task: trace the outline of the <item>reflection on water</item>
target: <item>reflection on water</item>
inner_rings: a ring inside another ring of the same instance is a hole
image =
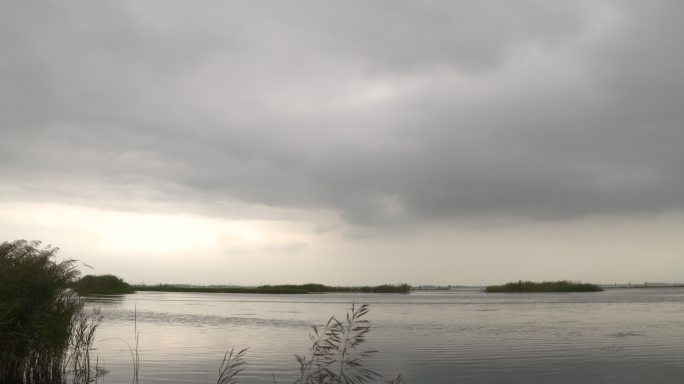
[[[123,303],[127,299],[126,295],[113,295],[93,294],[83,296],[88,304],[95,306],[96,305],[105,304],[110,304]]]
[[[353,294],[281,295],[260,295],[144,292],[133,295],[88,297],[88,305],[100,307],[106,317],[97,334],[96,353],[104,359],[108,382],[129,381],[131,372],[129,344],[133,343],[134,317],[141,335],[141,383],[185,382],[196,383],[215,381],[217,369],[224,352],[232,347],[251,347],[241,383],[272,383],[272,374],[281,382],[292,382],[298,370],[293,354],[307,352],[309,326],[323,323],[334,314],[342,317],[352,302],[372,304],[369,319],[372,325],[367,347],[382,351],[367,363],[370,367],[388,376],[401,372],[409,383],[567,383],[590,382],[623,383],[680,383],[684,373],[684,289],[618,289],[597,293],[563,294],[486,294],[477,290],[421,291],[406,295]]]

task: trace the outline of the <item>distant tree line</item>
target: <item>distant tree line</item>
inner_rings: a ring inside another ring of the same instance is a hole
[[[130,285],[118,277],[110,274],[96,276],[92,275],[87,275],[74,282],[71,286],[75,291],[82,295],[95,294],[128,294],[136,292]]]
[[[593,292],[604,291],[601,287],[593,284],[567,281],[538,282],[522,281],[512,282],[501,285],[494,285],[485,287],[485,292],[492,293],[523,293],[546,292]]]
[[[282,285],[264,285],[256,287],[217,287],[195,286],[179,286],[166,284],[150,285],[135,285],[131,287],[136,291],[188,292],[223,293],[247,293],[270,294],[297,294],[320,293],[348,292],[369,293],[409,293],[411,288],[409,284],[401,284],[395,285],[387,284],[375,286],[345,287],[328,286],[323,284],[309,283],[311,284],[294,285],[290,284]]]

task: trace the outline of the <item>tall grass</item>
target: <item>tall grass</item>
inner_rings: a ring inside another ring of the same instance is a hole
[[[313,326],[310,335],[311,344],[306,354],[300,355],[294,355],[299,366],[299,376],[292,384],[361,384],[375,382],[384,378],[381,374],[365,366],[365,361],[379,351],[363,349],[367,334],[370,330],[370,322],[363,317],[370,311],[367,303],[359,306],[353,304],[344,321],[340,321],[334,315],[329,319],[324,327]],[[219,371],[219,378],[216,384],[236,384],[238,374],[244,369],[246,348],[236,353],[232,349],[225,355]],[[401,375],[384,382],[391,384],[399,384],[404,383]],[[277,384],[274,376],[273,381]]]
[[[67,350],[66,358],[63,367],[62,381],[68,383],[88,383],[94,380],[93,375],[98,367],[92,367],[91,364],[90,354],[95,336],[95,332],[102,319],[99,310],[95,309],[89,312],[79,311],[71,323],[69,348]]]
[[[139,382],[140,359],[139,352],[139,344],[140,334],[137,327],[137,302],[135,308],[134,314],[135,312],[134,323],[134,329],[135,341],[134,347],[131,352],[133,363],[133,375],[132,384],[138,384]]]
[[[294,384],[333,383],[365,383],[381,377],[378,373],[364,366],[364,361],[378,351],[359,349],[365,341],[365,336],[370,330],[370,326],[367,320],[362,319],[368,312],[368,305],[364,304],[358,307],[353,306],[346,316],[346,321],[339,321],[334,316],[329,319],[324,329],[320,330],[315,326],[311,335],[312,344],[308,356],[295,355],[300,367],[300,377]]]
[[[74,266],[75,260],[54,261],[58,248],[48,246],[43,248],[38,241],[17,240],[0,244],[0,382],[7,383],[45,384],[62,383],[67,380],[72,383],[87,383],[92,381],[89,352],[91,348],[95,331],[102,318],[97,312],[84,312],[83,304],[77,295],[67,288],[80,275]]]
[[[237,352],[233,349],[230,349],[224,356],[219,368],[219,376],[216,384],[237,384],[237,376],[244,368],[246,362],[244,357],[248,349],[243,349]]]
[[[341,321],[332,315],[323,329],[313,326],[310,336],[311,344],[308,355],[294,355],[299,365],[300,376],[293,384],[358,384],[374,382],[383,378],[381,374],[366,367],[365,362],[379,351],[363,348],[368,333],[371,329],[370,322],[364,318],[370,310],[368,304],[363,304],[359,306],[353,305],[346,315],[345,320]],[[390,383],[402,383],[401,375],[386,382]]]

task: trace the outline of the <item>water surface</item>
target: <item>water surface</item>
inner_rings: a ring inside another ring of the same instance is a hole
[[[487,294],[475,289],[444,291],[419,291],[408,294],[349,294],[270,295],[142,292],[134,295],[91,298],[88,305],[100,307],[105,318],[97,334],[96,351],[108,372],[104,382],[130,382],[132,368],[130,346],[134,345],[134,323],[140,334],[140,383],[215,383],[220,360],[228,349],[249,347],[248,364],[239,382],[246,384],[273,382],[273,375],[282,383],[292,382],[299,370],[293,354],[308,351],[310,325],[325,323],[332,314],[342,318],[353,302],[370,304],[371,331],[366,345],[381,352],[368,362],[370,367],[389,377],[401,372],[408,383],[681,383],[684,376],[684,288],[636,289],[632,288],[593,293]]]

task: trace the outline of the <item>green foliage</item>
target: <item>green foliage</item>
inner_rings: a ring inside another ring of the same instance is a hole
[[[98,314],[84,314],[81,299],[67,287],[79,276],[72,259],[57,263],[54,259],[58,249],[48,246],[42,249],[39,241],[18,240],[0,244],[0,383],[60,383],[69,375],[75,383],[88,382],[90,372],[82,372],[85,368],[89,369],[89,351],[94,331],[101,318]]]
[[[593,284],[567,281],[543,282],[540,283],[528,281],[519,281],[517,282],[512,282],[502,285],[489,286],[485,288],[485,292],[494,293],[523,293],[546,292],[593,292],[604,291],[601,287]]]
[[[120,278],[110,274],[105,275],[98,275],[100,276],[88,275],[84,276],[73,284],[73,289],[80,294],[128,294],[136,292],[131,286]]]
[[[388,284],[376,286],[352,287],[338,287],[328,286],[321,284],[309,283],[311,284],[295,285],[290,284],[284,285],[264,285],[256,287],[192,287],[178,286],[163,284],[147,286],[145,285],[136,285],[132,287],[136,291],[152,291],[175,292],[192,292],[215,293],[247,293],[270,294],[296,294],[319,293],[342,292],[379,293],[410,293],[410,288],[409,284],[391,285]]]

